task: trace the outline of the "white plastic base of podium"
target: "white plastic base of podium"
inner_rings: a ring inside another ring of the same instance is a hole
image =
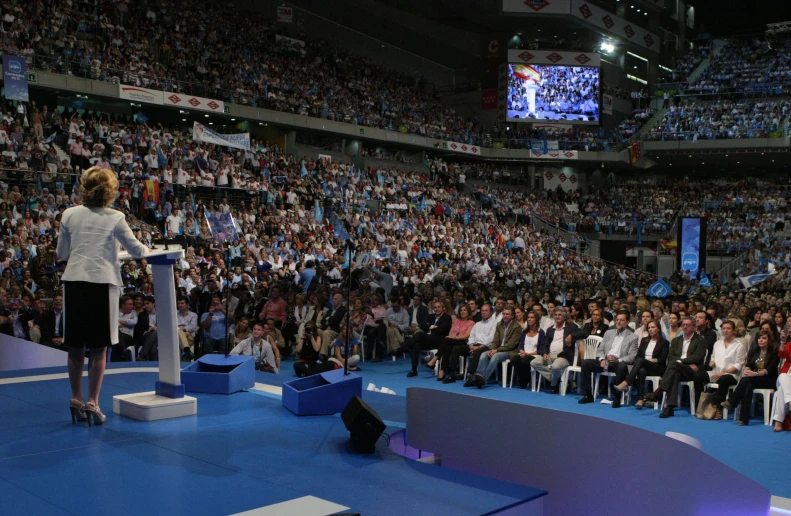
[[[197,415],[197,399],[190,396],[175,399],[157,395],[154,391],[139,393],[113,396],[113,412],[139,421],[152,421],[186,416]]]

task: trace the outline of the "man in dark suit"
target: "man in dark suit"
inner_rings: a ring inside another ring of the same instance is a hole
[[[318,324],[322,342],[321,346],[320,355],[329,356],[332,345],[340,330],[341,324],[345,320],[347,308],[342,304],[344,300],[342,294],[336,293],[332,298],[332,306],[324,315]]]
[[[53,299],[53,304],[51,309],[44,312],[41,324],[42,337],[41,341],[44,344],[55,346],[61,346],[63,342],[63,326],[64,322],[63,315],[63,297],[57,294]]]
[[[417,368],[421,349],[427,349],[438,348],[444,339],[450,332],[452,324],[452,320],[450,316],[444,312],[444,308],[442,302],[436,301],[433,306],[434,312],[420,328],[421,332],[417,333],[402,344],[399,352],[406,353],[411,353],[411,370],[406,377],[413,377],[417,375]]]
[[[531,367],[551,382],[552,394],[558,394],[560,389],[559,380],[565,368],[572,364],[575,347],[574,343],[575,335],[580,329],[576,324],[567,322],[568,314],[565,308],[557,305],[552,313],[555,324],[547,329],[544,344],[538,350],[539,355],[531,363]]]
[[[408,335],[413,335],[419,331],[423,327],[424,327],[430,316],[428,308],[422,304],[422,297],[418,294],[413,295],[413,301],[408,310],[409,324],[407,331]]]
[[[581,365],[582,388],[585,394],[577,403],[584,404],[594,402],[591,381],[591,373],[601,373],[607,371],[616,373],[615,380],[616,386],[624,381],[629,371],[628,367],[634,364],[638,349],[638,336],[628,328],[628,312],[619,312],[615,319],[615,327],[605,332],[602,343],[598,348],[595,359],[584,359]],[[613,404],[613,409],[621,406],[621,396],[616,394]]]
[[[645,401],[659,402],[663,391],[667,394],[667,404],[660,415],[661,419],[673,416],[678,397],[678,385],[680,381],[690,381],[694,379],[696,373],[703,369],[707,350],[707,344],[704,338],[696,332],[696,320],[691,317],[684,317],[681,325],[683,333],[675,337],[671,343],[667,369],[660,382],[659,389],[645,396]]]

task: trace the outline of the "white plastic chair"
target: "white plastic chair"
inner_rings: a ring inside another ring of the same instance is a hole
[[[753,392],[751,407],[751,417],[755,417],[756,396],[763,396],[764,418],[764,425],[770,425],[772,412],[772,400],[776,389],[755,389]],[[734,410],[734,420],[738,420],[740,410],[740,406],[737,406]]]
[[[359,333],[352,331],[353,336],[360,342],[360,355],[361,362],[365,363],[365,329],[370,316],[366,316],[363,322],[362,327],[362,331]],[[375,348],[372,352],[375,354]]]
[[[502,387],[506,389],[507,377],[510,364],[510,359],[506,359],[502,364]],[[513,384],[513,376],[515,376],[515,371],[512,371],[510,383],[511,388]]]
[[[656,391],[659,387],[662,377],[660,376],[647,376],[645,380],[647,382],[651,382],[652,386],[651,392]],[[654,410],[658,410],[660,403],[655,402],[653,405]]]
[[[688,387],[690,399],[690,413],[694,416],[696,412],[695,396],[695,392],[694,381],[680,381],[678,385],[678,390],[677,407],[681,407],[682,395],[684,386]],[[660,408],[664,408],[667,398],[667,392],[663,392],[663,397]]]
[[[561,396],[565,396],[567,392],[569,372],[576,374],[581,373],[581,364],[578,364],[579,346],[581,341],[576,341],[573,364],[565,369],[561,378],[561,387],[560,392]],[[584,359],[595,359],[597,350],[603,339],[602,337],[590,336],[584,340],[585,348]],[[578,391],[580,384],[578,380]]]

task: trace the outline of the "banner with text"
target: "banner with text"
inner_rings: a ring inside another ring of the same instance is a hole
[[[644,29],[605,10],[583,0],[572,0],[571,14],[576,17],[596,27],[654,52],[659,52],[660,40],[658,36]]]
[[[455,142],[447,141],[443,144],[443,148],[448,150],[474,155],[480,155],[480,149],[478,146]]]
[[[277,21],[284,23],[293,23],[293,8],[286,6],[277,6]]]
[[[536,152],[531,149],[530,152],[530,157],[538,159],[555,159],[562,160],[571,159],[575,160],[578,159],[578,151],[574,150],[566,150],[564,151],[560,150],[550,151],[546,153]]]
[[[127,85],[119,84],[119,98],[128,100],[153,104],[163,105],[163,93],[162,91]]]
[[[602,109],[604,114],[611,115],[613,114],[613,104],[614,100],[612,95],[604,93],[602,97]]]
[[[203,142],[229,147],[250,151],[250,137],[249,133],[245,133],[225,135],[220,134],[197,122],[194,122],[193,131],[193,140]]]
[[[551,167],[537,167],[536,171],[542,173],[544,190],[555,190],[560,186],[563,190],[570,191],[577,190],[579,187],[579,182],[576,173],[566,173],[563,169]]]
[[[508,49],[508,63],[522,63],[552,65],[577,67],[581,66],[598,67],[601,65],[601,54],[593,52],[577,52],[546,50],[540,50]]]
[[[3,77],[5,98],[9,100],[16,100],[24,102],[29,102],[29,95],[27,73],[27,64],[24,57],[6,54],[3,54]]]
[[[276,36],[276,42],[283,40],[290,42],[292,45],[297,46],[303,48],[305,48],[306,45],[305,41],[298,39],[285,36],[277,35]]]
[[[217,100],[170,92],[164,92],[163,95],[164,104],[185,109],[192,109],[220,113],[224,113],[224,102]]]
[[[571,8],[571,4],[570,0],[502,0],[502,11],[505,13],[516,13],[532,15],[539,14],[569,14]]]

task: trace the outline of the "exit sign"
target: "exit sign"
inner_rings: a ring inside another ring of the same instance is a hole
[[[33,71],[28,71],[27,74],[27,79],[29,83],[37,83],[37,72]]]

